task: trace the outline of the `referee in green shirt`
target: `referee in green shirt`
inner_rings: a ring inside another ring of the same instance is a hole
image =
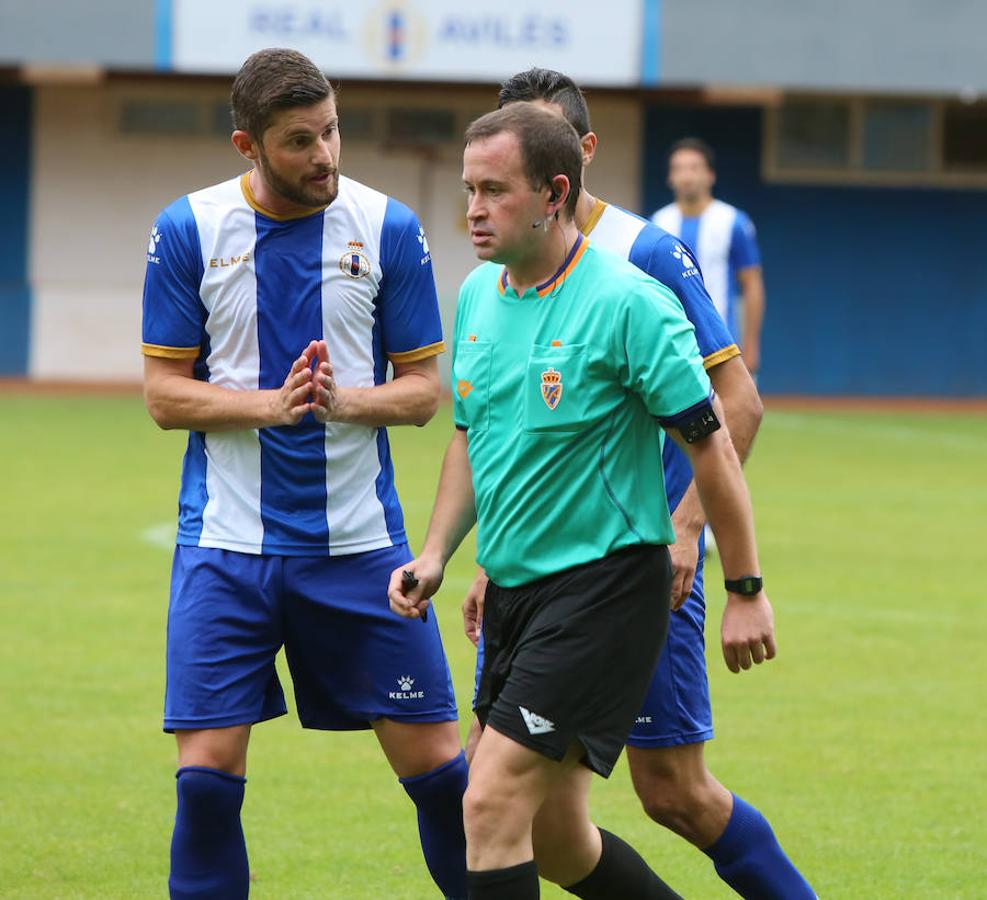
[[[673,294],[623,259],[595,250],[572,221],[581,178],[582,156],[578,136],[565,119],[530,104],[515,104],[482,117],[467,129],[464,170],[471,241],[483,264],[465,280],[458,303],[452,372],[456,431],[445,456],[438,492],[423,551],[416,560],[392,576],[389,595],[393,610],[408,617],[420,616],[441,584],[445,564],[476,522],[479,564],[489,573],[483,620],[485,658],[475,707],[484,730],[474,757],[464,804],[470,898],[537,898],[539,873],[582,898],[668,898],[677,896],[628,845],[590,822],[587,801],[592,773],[610,775],[646,691],[666,634],[672,581],[667,546],[675,539],[661,485],[661,428],[687,450],[727,576],[761,591],[749,497],[736,455],[720,422],[691,326]],[[750,651],[757,661],[775,653],[771,636]]]

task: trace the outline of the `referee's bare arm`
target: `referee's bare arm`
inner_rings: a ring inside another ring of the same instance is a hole
[[[731,580],[760,575],[750,497],[737,454],[726,429],[721,428],[689,445],[673,427],[668,433],[688,455],[703,508],[714,534],[725,578]],[[776,651],[772,606],[762,589],[754,596],[744,596],[728,592],[721,630],[721,643],[725,662],[730,670],[736,672],[775,657]],[[714,398],[714,407],[718,417],[723,418],[722,405]]]
[[[411,618],[419,617],[441,585],[445,566],[476,521],[475,501],[468,452],[467,433],[457,428],[447,449],[442,466],[437,494],[422,552],[414,561],[393,571],[389,585],[388,596],[392,610],[400,615]],[[407,570],[419,580],[415,588],[407,588],[402,574]]]
[[[712,367],[708,372],[715,395],[721,400],[727,428],[735,450],[742,465],[746,460],[763,415],[763,407],[756,387],[744,363],[738,355]],[[706,520],[694,481],[691,481],[671,516],[676,535],[676,542],[669,547],[673,568],[672,609],[678,610],[689,597],[698,564],[698,540]]]

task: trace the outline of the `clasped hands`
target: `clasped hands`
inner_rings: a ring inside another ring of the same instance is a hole
[[[339,420],[342,404],[340,391],[335,380],[326,342],[322,340],[313,340],[294,362],[281,388],[275,392],[275,417],[279,424],[297,424],[307,412],[312,412],[316,420],[322,423]]]

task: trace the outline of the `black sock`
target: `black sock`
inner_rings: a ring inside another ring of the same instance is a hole
[[[468,871],[467,876],[469,900],[537,900],[540,894],[536,863],[532,860],[515,866],[500,869],[480,871]]]
[[[626,900],[681,900],[680,896],[661,880],[634,849],[618,837],[600,828],[602,842],[602,854],[596,867],[587,877],[576,883],[564,888],[568,892],[585,900],[612,900],[617,897]]]

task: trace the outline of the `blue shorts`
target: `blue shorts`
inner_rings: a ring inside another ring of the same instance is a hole
[[[424,625],[420,619],[405,619],[390,611],[386,591],[391,571],[413,559],[405,543],[394,547],[346,556],[300,557],[246,554],[217,549],[177,546],[173,563],[167,639],[167,673],[164,730],[215,728],[255,723],[287,713],[285,699],[275,668],[275,654],[284,645],[300,719],[303,727],[330,730],[362,730],[381,717],[407,722],[451,721],[457,718],[453,686],[434,615]]]
[[[668,635],[644,702],[631,732],[626,741],[627,745],[642,748],[674,746],[706,742],[713,738],[712,715],[706,666],[704,633],[705,607],[703,588],[703,559],[701,554],[690,596],[680,609],[670,614]],[[484,646],[481,633],[478,649],[473,701],[474,709],[484,658]]]
[[[626,744],[643,749],[700,743],[713,738],[712,716],[706,666],[704,632],[705,611],[702,557],[700,552],[699,563],[690,596],[679,610],[671,613],[667,638],[644,702]]]

